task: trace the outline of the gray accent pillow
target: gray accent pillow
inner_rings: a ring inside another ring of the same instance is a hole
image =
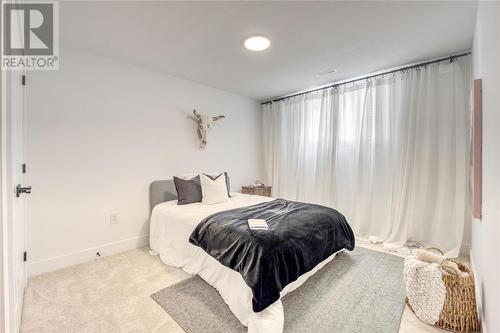
[[[199,175],[188,180],[180,178],[174,176],[173,179],[177,193],[178,199],[178,205],[183,205],[202,201],[202,193],[201,188],[200,177]]]
[[[228,197],[232,197],[230,195],[230,190],[229,175],[228,177],[227,172],[224,172],[216,176],[207,174],[203,174],[212,180],[215,180],[222,175],[224,175],[227,188],[227,191]],[[201,189],[201,184],[200,187]]]

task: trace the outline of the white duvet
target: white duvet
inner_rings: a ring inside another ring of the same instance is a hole
[[[284,314],[281,300],[277,301],[263,311],[255,314],[252,309],[252,292],[238,272],[224,266],[207,254],[200,248],[189,243],[189,237],[196,226],[206,217],[214,213],[273,200],[273,198],[235,193],[231,193],[231,197],[228,202],[210,205],[196,203],[185,205],[177,205],[177,201],[170,201],[158,204],[152,211],[150,225],[150,246],[153,254],[159,255],[162,261],[166,264],[181,268],[188,273],[198,275],[209,284],[218,290],[223,299],[233,313],[242,324],[247,327],[249,333],[281,333],[284,325]],[[311,271],[303,275],[297,280],[286,286],[281,293],[281,297],[298,287],[317,271],[332,259],[336,255],[334,254],[319,264]]]

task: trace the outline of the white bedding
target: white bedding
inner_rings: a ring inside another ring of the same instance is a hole
[[[228,202],[210,205],[204,205],[200,203],[196,203],[185,205],[177,205],[177,201],[169,201],[156,205],[151,213],[150,236],[150,246],[153,254],[158,254],[164,263],[181,268],[191,274],[197,274],[209,284],[218,290],[223,299],[233,313],[243,325],[248,327],[248,333],[281,333],[283,329],[284,315],[281,300],[277,301],[260,313],[254,313],[252,309],[252,292],[238,272],[224,266],[207,254],[200,248],[189,243],[189,237],[195,227],[206,217],[214,213],[227,210],[273,200],[273,198],[235,193],[231,193],[231,197]],[[282,297],[287,293],[297,288],[311,276],[332,259],[337,254],[334,254],[319,264],[311,271],[303,275],[297,280],[285,287],[281,293]]]

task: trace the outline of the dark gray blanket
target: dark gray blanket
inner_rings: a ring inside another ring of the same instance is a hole
[[[353,233],[344,216],[334,209],[322,206],[278,199],[273,201],[217,213],[205,218],[194,230],[190,237],[190,243],[198,246],[225,266],[239,272],[253,293],[253,311],[259,312],[278,300],[282,289],[334,253],[342,249],[354,250],[355,241]],[[265,219],[270,230],[251,230],[248,226],[248,219]]]

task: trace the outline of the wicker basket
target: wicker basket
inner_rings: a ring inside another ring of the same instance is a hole
[[[474,281],[473,275],[466,266],[458,262],[454,261],[462,272],[468,273],[467,277],[461,277],[454,275],[445,274],[442,278],[446,288],[446,295],[443,307],[438,321],[435,326],[449,331],[458,332],[475,332],[479,331],[479,325],[476,308]],[[433,248],[427,250],[437,250],[442,253],[440,250]]]

